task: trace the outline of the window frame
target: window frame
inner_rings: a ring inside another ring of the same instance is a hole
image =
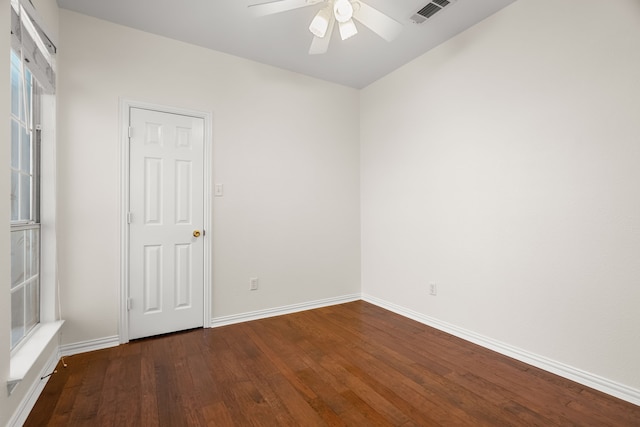
[[[36,78],[26,65],[19,53],[11,49],[10,56],[11,66],[18,64],[19,83],[14,87],[14,72],[11,73],[12,100],[16,86],[18,91],[18,111],[15,115],[12,107],[10,121],[18,125],[18,144],[14,143],[14,135],[12,131],[10,169],[13,177],[14,173],[18,176],[16,194],[12,194],[12,206],[16,197],[17,215],[14,219],[13,205],[10,220],[10,231],[12,238],[11,263],[12,271],[14,267],[14,250],[21,250],[21,276],[12,274],[10,286],[11,304],[11,326],[10,349],[12,357],[35,331],[41,321],[41,279],[42,237],[40,217],[40,175],[41,155],[40,126],[41,116],[40,112],[42,91]],[[21,322],[15,321],[21,329],[15,342],[14,312],[13,297],[22,292]],[[29,189],[28,216],[21,211],[24,206],[23,180],[25,176],[29,176]],[[28,135],[29,153],[29,171],[24,170],[25,163],[22,157],[25,153],[24,146],[24,135]],[[22,242],[14,247],[14,233],[23,233]],[[13,165],[14,147],[18,150],[17,165]],[[30,79],[27,85],[26,78]]]

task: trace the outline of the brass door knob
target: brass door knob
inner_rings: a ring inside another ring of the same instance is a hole
[[[199,230],[195,230],[193,233],[193,236],[197,238],[200,237],[201,233]]]

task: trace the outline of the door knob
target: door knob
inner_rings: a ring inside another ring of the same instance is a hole
[[[193,233],[193,236],[197,238],[200,237],[201,233],[199,230],[195,230]]]

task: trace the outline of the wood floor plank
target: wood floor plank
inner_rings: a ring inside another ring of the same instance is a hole
[[[302,400],[287,381],[277,381],[281,377],[277,368],[252,340],[252,357],[242,362],[242,366],[250,379],[271,409],[277,416],[277,425],[282,426],[296,426],[302,423],[309,425],[322,425],[321,420],[308,404]],[[244,325],[242,336],[250,339],[251,335],[249,327]],[[294,399],[295,404],[288,404],[287,399]]]
[[[629,411],[619,410],[618,401],[610,399],[610,397],[602,392],[585,387],[580,392],[580,397],[577,401],[588,408],[589,412],[594,411],[600,414],[607,414],[608,419],[620,425],[625,425],[640,426],[640,411]]]
[[[305,420],[308,426],[319,426],[324,425],[323,417],[312,404],[315,394],[311,393],[300,393],[300,389],[296,389],[295,384],[299,384],[298,381],[291,382],[286,378],[291,378],[296,375],[291,371],[283,372],[279,370],[276,364],[272,363],[268,355],[269,354],[263,353],[265,358],[271,363],[276,371],[263,373],[260,377],[260,382],[268,384],[276,395],[280,398],[281,404],[294,420]],[[247,335],[251,337],[258,347],[266,348],[266,343],[264,343],[252,329],[248,328],[246,330]],[[266,361],[263,361],[260,365],[256,366],[257,370],[261,372]],[[305,396],[311,396],[310,400],[305,399]]]
[[[161,426],[179,426],[186,425],[186,415],[183,411],[179,401],[181,397],[178,390],[178,382],[182,380],[178,375],[175,358],[179,355],[174,352],[175,348],[175,337],[167,337],[166,340],[154,338],[154,350],[157,355],[155,359],[155,373],[156,389],[155,389],[158,405],[158,417]]]
[[[426,355],[430,355],[430,358],[436,358],[443,364],[452,364],[452,369],[460,370],[462,368],[469,372],[487,376],[490,382],[506,390],[518,386],[521,382],[520,378],[523,374],[528,376],[528,368],[535,369],[500,355],[472,344],[466,343],[462,348],[458,342],[457,347],[451,347],[451,342],[459,339],[450,339],[441,346],[437,338],[425,342],[429,342],[429,348],[420,346],[411,336],[407,336],[407,331],[390,327],[386,324],[376,326],[377,319],[373,319],[372,324],[363,328],[368,329],[379,327],[381,332],[379,342],[390,348],[402,348],[398,353],[417,363],[421,363],[421,359]],[[572,385],[557,399],[551,403],[558,410],[563,422],[580,415],[566,406],[572,399],[566,395],[570,388],[577,389]],[[528,381],[529,385],[528,390],[521,390],[524,394],[519,396],[521,403],[540,396],[545,399],[544,393],[532,393],[532,389],[539,387],[545,387],[546,383],[533,375]],[[409,346],[420,350],[411,352]],[[386,332],[393,329],[394,335]],[[460,390],[456,388],[456,394],[461,394]],[[412,374],[408,372],[403,373],[407,376]],[[426,369],[429,365],[422,364]],[[480,394],[484,399],[485,393]],[[533,402],[539,405],[541,402]],[[446,334],[441,337],[447,338]],[[456,384],[450,386],[455,388]]]
[[[31,426],[296,426],[596,426],[640,427],[640,407],[583,386],[364,302],[350,303],[212,329],[200,329],[135,341],[118,347],[67,357],[68,368],[58,367],[58,372],[50,379],[25,424]]]
[[[85,374],[81,386],[77,388],[78,392],[69,417],[69,424],[74,425],[88,425],[97,418],[100,401],[107,368],[111,362],[105,358],[101,358],[92,361],[91,365],[86,365]]]
[[[48,379],[47,387],[43,390],[41,394],[43,402],[40,413],[34,414],[34,422],[44,427],[48,423],[55,412],[57,407],[63,402],[62,393],[61,393],[68,381],[69,376],[69,372],[64,370],[62,365],[62,361],[59,361],[55,368],[55,374],[51,375]]]
[[[434,374],[430,379],[423,376],[428,372],[419,368],[416,364],[416,360],[399,353],[395,349],[395,341],[383,347],[378,346],[366,341],[362,341],[357,344],[352,344],[345,356],[350,360],[358,360],[363,369],[375,369],[371,373],[372,378],[394,370],[398,376],[394,379],[390,379],[389,384],[399,385],[398,377],[407,379],[412,382],[414,386],[412,391],[426,399],[423,403],[429,410],[430,414],[442,423],[456,422],[461,423],[469,423],[473,422],[477,425],[491,425],[490,420],[482,420],[483,416],[477,414],[475,418],[462,409],[457,407],[451,408],[445,397],[449,395],[449,389],[457,385],[443,383],[442,375]],[[349,327],[344,324],[346,323],[333,319],[345,328],[345,332],[349,332]],[[457,390],[456,399],[461,399],[462,390]],[[438,410],[442,407],[447,408],[446,413]],[[355,336],[351,343],[356,343]],[[337,352],[344,351],[338,347]],[[464,403],[469,397],[468,395],[466,400],[462,399]],[[477,407],[485,407],[484,404]],[[379,349],[384,348],[384,352]]]
[[[144,421],[147,426],[152,427],[156,427],[160,425],[159,417],[158,402],[156,391],[157,387],[155,371],[155,366],[152,356],[145,351],[141,357],[140,364],[140,419]]]
[[[231,415],[222,401],[218,401],[218,402],[204,406],[202,410],[206,426],[207,425],[216,426],[233,426],[233,421]]]

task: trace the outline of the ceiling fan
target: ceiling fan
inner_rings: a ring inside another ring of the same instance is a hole
[[[325,5],[314,17],[309,27],[310,32],[314,35],[308,54],[322,54],[327,52],[333,30],[337,21],[342,40],[346,40],[358,33],[354,19],[364,25],[387,41],[391,41],[402,31],[403,25],[381,12],[360,0],[275,0],[266,3],[254,4],[248,7],[258,16],[264,16],[284,12],[295,9],[311,6],[322,3]]]

